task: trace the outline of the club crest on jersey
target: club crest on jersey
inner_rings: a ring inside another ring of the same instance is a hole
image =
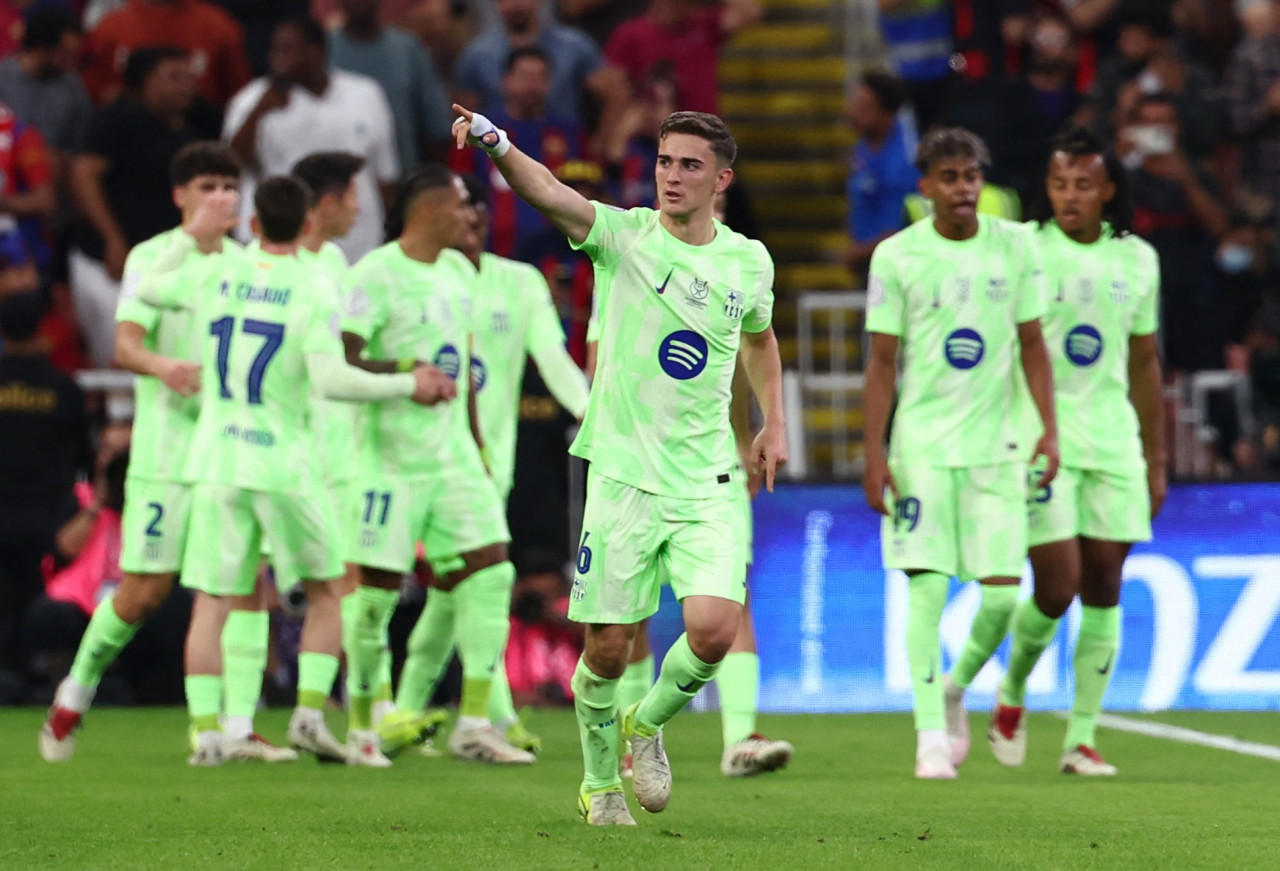
[[[1006,301],[1009,296],[1008,281],[1004,278],[989,278],[986,295],[989,300],[997,303]]]
[[[956,279],[955,290],[955,295],[957,303],[962,304],[967,303],[970,298],[971,288],[970,278],[964,277]]]
[[[356,317],[361,317],[369,313],[371,302],[368,292],[363,287],[357,286],[348,295],[346,301],[346,312],[349,316]]]
[[[705,309],[706,305],[706,300],[709,295],[710,290],[708,282],[695,277],[687,292],[686,301],[691,305],[697,308]]]
[[[699,375],[707,367],[708,347],[706,340],[696,332],[689,330],[681,330],[669,334],[661,343],[658,350],[658,360],[661,367],[666,374],[676,380],[689,380]]]
[[[1113,280],[1111,283],[1111,289],[1110,294],[1113,301],[1118,304],[1124,304],[1129,298],[1129,288],[1128,283],[1122,280]]]
[[[1096,292],[1093,280],[1085,276],[1078,281],[1077,291],[1080,302],[1089,303],[1095,299]]]
[[[461,368],[461,356],[457,348],[450,344],[446,344],[438,351],[433,360],[433,364],[449,377],[456,381]]]
[[[483,361],[478,357],[472,356],[470,362],[471,378],[473,389],[477,392],[483,389],[487,381],[487,369]]]
[[[1074,327],[1067,335],[1065,341],[1065,353],[1069,360],[1078,367],[1085,367],[1092,365],[1100,358],[1103,348],[1103,340],[1098,330],[1090,325],[1081,324]]]
[[[967,370],[974,368],[982,361],[985,351],[985,346],[982,337],[974,330],[966,328],[960,328],[952,332],[947,338],[944,344],[944,353],[948,363],[956,369]]]
[[[740,292],[732,289],[728,291],[723,308],[725,316],[732,320],[739,320],[743,317],[744,309],[744,295]]]

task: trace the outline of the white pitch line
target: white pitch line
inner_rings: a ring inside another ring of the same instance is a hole
[[[1097,724],[1107,728],[1185,743],[1203,746],[1280,762],[1280,747],[1241,740],[1234,737],[1203,732],[1156,722],[1141,720],[1110,714],[1100,714]]]

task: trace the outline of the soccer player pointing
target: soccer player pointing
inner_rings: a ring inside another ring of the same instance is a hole
[[[1042,280],[1035,240],[1028,227],[975,212],[988,153],[980,138],[960,128],[943,128],[926,135],[919,147],[920,190],[933,203],[934,217],[917,222],[879,245],[870,264],[867,326],[871,347],[865,395],[865,495],[870,506],[883,515],[882,546],[885,567],[904,570],[909,577],[907,652],[913,687],[917,739],[917,778],[953,778],[968,749],[967,731],[956,729],[948,742],[938,630],[951,576],[981,579],[982,601],[971,638],[956,664],[956,672],[976,671],[1005,636],[1015,607],[1026,542],[1027,461],[1045,457],[1048,465],[1036,486],[1047,486],[1057,470],[1058,452],[1050,363],[1038,319],[1044,314]],[[1034,443],[1021,440],[1014,414],[1019,362],[1038,410],[1044,433]],[[902,388],[886,458],[884,441],[895,384],[895,360],[901,348],[903,359]]]
[[[1075,595],[1081,597],[1082,613],[1074,660],[1074,700],[1060,764],[1063,773],[1112,776],[1117,772],[1095,750],[1096,724],[1119,645],[1122,568],[1132,543],[1151,539],[1151,520],[1159,511],[1167,490],[1160,370],[1156,338],[1160,275],[1157,255],[1150,245],[1129,232],[1130,204],[1124,170],[1115,156],[1093,133],[1077,128],[1055,140],[1046,176],[1047,197],[1036,215],[1045,268],[1052,295],[1044,322],[1062,425],[1062,469],[1053,486],[1037,490],[1029,503],[1029,545],[1035,580],[1034,597],[1020,604],[1014,624],[1008,671],[1001,685],[989,740],[999,762],[1017,766],[1025,759],[1026,735],[1022,720],[1026,681]]]
[[[738,461],[729,415],[731,385],[738,349],[766,420],[751,449],[752,471],[763,471],[768,489],[787,456],[777,341],[771,328],[773,266],[765,248],[713,220],[714,197],[730,184],[736,145],[720,118],[700,113],[676,112],[662,123],[655,174],[660,208],[617,210],[587,200],[517,148],[486,118],[456,105],[455,133],[459,147],[468,142],[486,151],[514,191],[553,220],[573,245],[589,253],[610,294],[602,314],[600,355],[586,415],[571,452],[590,461],[587,501],[569,615],[587,625],[586,648],[572,682],[585,766],[579,810],[592,825],[633,825],[619,779],[617,693],[638,623],[657,610],[661,580],[667,577],[682,604],[686,631],[669,650],[654,688],[624,713],[621,730],[632,742],[635,795],[645,810],[660,812],[668,802],[672,781],[660,730],[714,676],[737,631],[745,593],[746,527],[732,473]]]

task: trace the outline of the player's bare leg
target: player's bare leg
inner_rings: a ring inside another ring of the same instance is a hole
[[[641,625],[588,624],[585,629],[584,650],[572,679],[575,712],[579,730],[584,764],[584,777],[579,794],[579,810],[587,824],[602,826],[615,825],[634,826],[635,822],[627,808],[619,770],[621,732],[617,693],[632,650],[633,642]]]
[[[164,602],[173,590],[175,573],[151,574],[125,573],[118,589],[99,603],[82,638],[69,675],[59,685],[47,719],[41,730],[39,744],[42,757],[48,761],[66,761],[74,754],[76,732],[89,708],[102,676],[140,627]]]
[[[988,732],[988,741],[997,760],[1008,766],[1020,766],[1025,758],[1027,736],[1023,720],[1026,683],[1031,672],[1056,633],[1060,620],[1079,591],[1081,564],[1079,540],[1073,538],[1035,546],[1029,550],[1034,576],[1034,595],[1018,606],[1012,626],[1008,668],[1000,686],[996,706]]]
[[[703,686],[714,678],[720,663],[734,642],[744,607],[734,600],[702,595],[690,595],[682,601],[686,632],[675,641],[665,657],[656,683],[640,702],[628,709],[623,720],[623,734],[631,743],[633,759],[633,789],[641,806],[652,813],[664,809],[670,797],[672,778],[662,739],[662,727],[688,704]]]
[[[748,596],[734,640],[716,675],[720,706],[724,747],[720,771],[727,776],[740,777],[778,770],[786,766],[794,752],[793,746],[785,741],[770,740],[756,731],[756,719],[759,699],[760,669],[750,602]]]
[[[192,725],[196,733],[196,748],[188,763],[194,766],[212,766],[222,763],[222,735],[219,724],[223,690],[221,637],[228,613],[238,604],[244,606],[251,604],[252,596],[238,597],[213,596],[202,591],[196,591],[185,649],[185,683],[187,702]]]
[[[1017,604],[1020,579],[1004,577],[983,579],[981,583],[981,602],[962,651],[944,681],[944,698],[947,734],[952,764],[957,767],[967,758],[970,742],[967,716],[962,695],[1007,635]]]
[[[1096,726],[1104,695],[1113,673],[1120,640],[1121,610],[1119,606],[1123,565],[1131,546],[1124,542],[1105,541],[1080,537],[1081,568],[1080,589],[1082,616],[1074,657],[1075,693],[1060,768],[1065,773],[1098,776],[1110,776],[1116,773],[1115,767],[1107,763],[1096,751]]]

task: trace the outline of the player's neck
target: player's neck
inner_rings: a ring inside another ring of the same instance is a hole
[[[966,241],[976,236],[980,228],[979,220],[975,215],[972,219],[959,221],[944,220],[940,217],[935,217],[933,224],[935,231],[942,237],[951,241]]]
[[[1065,235],[1076,243],[1085,245],[1097,242],[1101,238],[1103,226],[1101,222],[1073,231],[1068,231],[1059,227]]]
[[[275,242],[264,239],[260,239],[260,249],[265,253],[280,256],[295,256],[299,248],[299,240],[295,240],[291,242]]]
[[[415,234],[406,233],[399,238],[398,243],[403,253],[412,260],[430,264],[436,262],[446,246],[442,245],[436,240]]]
[[[472,251],[462,250],[462,252],[477,270],[478,272],[481,267],[481,250],[474,250]]]
[[[707,209],[691,214],[684,219],[677,219],[665,212],[660,212],[660,223],[671,235],[680,241],[692,246],[700,246],[709,244],[715,239],[716,231],[714,224],[714,216],[709,206]]]
[[[318,253],[327,240],[323,233],[319,231],[313,231],[304,234],[298,241],[299,247],[304,249],[312,253]]]

